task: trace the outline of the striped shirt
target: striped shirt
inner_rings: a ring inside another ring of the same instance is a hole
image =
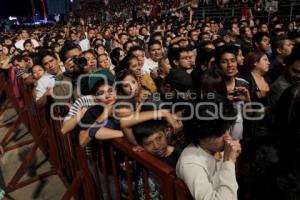
[[[88,108],[89,108],[96,104],[96,98],[92,95],[86,95],[88,96],[83,96],[77,99],[73,104],[70,109],[67,115],[64,120],[64,122],[71,119],[74,116],[79,113],[81,109],[85,107]],[[98,155],[95,155],[95,148],[93,144],[93,142],[89,142],[85,148],[86,154],[88,158],[92,160],[93,158],[94,157]]]
[[[18,78],[22,78],[23,75],[29,73],[29,69],[27,68],[23,68],[25,69],[19,69],[16,71],[16,75]]]
[[[64,120],[65,121],[70,119],[74,116],[79,113],[81,109],[85,107],[88,108],[94,105],[96,105],[96,103],[95,99],[93,95],[86,95],[88,96],[83,96],[77,99],[73,105],[71,107],[67,115]]]

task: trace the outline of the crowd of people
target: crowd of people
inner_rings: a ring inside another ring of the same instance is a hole
[[[134,20],[144,20],[159,19],[170,16],[187,16],[191,9],[194,12],[196,17],[204,16],[206,12],[214,11],[225,12],[232,12],[232,7],[237,12],[241,14],[242,18],[249,16],[251,12],[252,12],[260,16],[268,16],[268,13],[273,13],[278,11],[283,12],[290,12],[292,3],[297,4],[297,2],[293,0],[284,0],[280,1],[274,0],[219,0],[215,1],[209,0],[188,0],[180,1],[176,0],[168,1],[158,1],[154,0],[142,1],[137,0],[123,1],[114,0],[112,1],[106,1],[100,2],[94,1],[82,3],[78,10],[81,16],[92,16],[96,19],[103,21],[110,21],[110,22]]]
[[[143,150],[172,166],[178,177],[182,179],[195,199],[276,199],[280,200],[299,199],[300,150],[299,146],[300,122],[300,20],[298,15],[288,24],[284,23],[275,15],[271,18],[270,23],[257,19],[251,15],[244,19],[238,16],[227,19],[194,19],[191,11],[189,19],[174,15],[166,18],[121,22],[108,22],[101,24],[81,18],[52,26],[13,30],[9,33],[0,32],[0,70],[6,73],[13,83],[18,79],[34,87],[33,96],[37,105],[43,107],[55,102],[66,110],[61,134],[69,134],[77,127],[79,131],[78,138],[80,146],[85,147],[89,159],[94,159],[93,148],[95,141],[124,137],[133,145],[135,150]],[[14,84],[14,96],[20,99],[20,93]],[[159,199],[159,190],[156,195],[153,199]],[[5,99],[5,95],[1,93],[1,99]]]

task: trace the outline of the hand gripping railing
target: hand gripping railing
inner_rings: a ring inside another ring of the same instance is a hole
[[[145,152],[136,152],[132,150],[132,146],[123,138],[115,139],[98,143],[96,148],[97,154],[97,158],[93,160],[88,159],[84,148],[80,147],[78,140],[78,130],[64,135],[60,132],[62,121],[51,119],[47,108],[38,109],[32,96],[32,87],[20,82],[19,87],[24,105],[24,116],[22,121],[31,133],[34,139],[33,145],[16,173],[7,185],[6,190],[9,192],[54,174],[58,174],[68,189],[62,198],[63,200],[74,199],[84,199],[88,200],[105,199],[134,199],[138,198],[151,199],[151,188],[154,184],[149,180],[152,179],[157,185],[159,194],[162,199],[191,199],[189,192],[183,182],[175,176],[173,169],[165,163]],[[20,181],[31,163],[38,148],[48,157],[52,167],[50,170],[41,174],[21,182]],[[62,112],[60,107],[54,109],[54,114],[58,115]],[[17,106],[18,114],[21,109]],[[9,98],[13,100],[13,95]]]

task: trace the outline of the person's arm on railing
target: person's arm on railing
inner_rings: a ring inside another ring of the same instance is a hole
[[[100,126],[98,130],[97,130],[94,138],[98,140],[107,140],[115,138],[123,137],[124,136],[122,131],[118,130],[114,130],[109,128],[101,127]],[[88,130],[81,130],[80,133],[79,138],[79,142],[81,147],[85,147],[91,140],[91,138],[89,134],[90,129],[86,129]]]
[[[131,128],[123,128],[123,131],[124,135],[131,144],[138,146],[138,144],[133,134],[133,132]]]
[[[61,129],[61,133],[64,134],[65,134],[73,130],[76,126],[80,120],[84,115],[87,110],[88,109],[84,107],[84,108],[81,109],[77,114],[73,116],[69,119],[64,121]]]

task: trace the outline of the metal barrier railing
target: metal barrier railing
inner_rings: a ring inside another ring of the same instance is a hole
[[[16,120],[12,124],[1,142],[4,147],[4,150],[7,151],[18,148],[27,144],[33,143],[28,152],[24,158],[21,164],[14,175],[10,180],[5,188],[7,192],[11,192],[19,188],[23,187],[36,181],[40,180],[56,173],[56,169],[54,168],[50,169],[50,170],[25,180],[21,181],[22,176],[25,174],[34,158],[34,156],[40,146],[46,156],[47,154],[45,143],[45,138],[48,134],[48,127],[41,128],[39,125],[39,117],[35,116],[39,114],[35,109],[34,101],[32,101],[31,88],[26,86],[19,80],[15,77],[15,73],[14,68],[10,68],[12,69],[2,73],[8,73],[7,76],[8,80],[0,80],[2,81],[6,81],[6,94],[8,99],[13,105],[18,115]],[[16,133],[16,129],[22,122],[31,133],[33,138],[20,143],[15,144],[11,146],[7,147],[10,138]]]
[[[67,190],[61,199],[65,200],[72,199],[80,200],[84,199],[88,200],[105,199],[136,199],[138,194],[143,196],[146,199],[151,199],[151,189],[154,181],[158,189],[160,197],[168,200],[179,199],[192,199],[188,190],[182,181],[176,177],[172,168],[158,159],[145,152],[136,152],[132,150],[132,146],[123,138],[120,138],[98,143],[96,150],[97,154],[96,159],[90,160],[86,155],[85,149],[80,147],[78,139],[78,132],[74,131],[71,133],[63,135],[60,131],[62,122],[58,120],[52,120],[46,108],[38,109],[32,96],[32,91],[33,87],[19,82],[19,87],[24,105],[24,112],[26,116],[23,121],[29,131],[33,137],[33,145],[19,168],[6,187],[7,192],[11,192],[34,182],[45,178],[51,175],[58,175],[66,186]],[[38,148],[40,148],[52,165],[51,169],[43,173],[20,182],[21,179],[30,165]],[[63,111],[58,107],[54,109],[54,115],[60,115]],[[6,82],[0,76],[0,82]],[[13,95],[9,98],[13,101]]]

